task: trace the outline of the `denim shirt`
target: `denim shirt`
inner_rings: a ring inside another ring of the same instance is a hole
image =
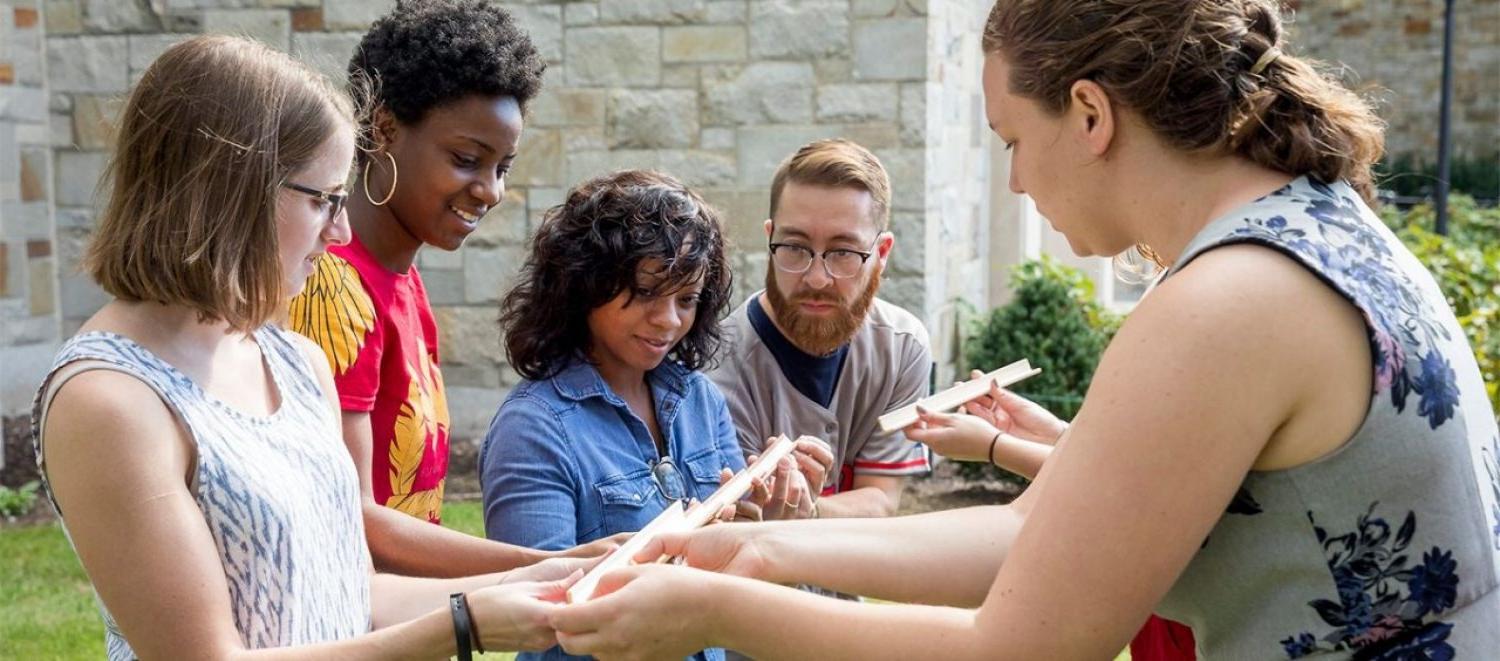
[[[547,381],[524,381],[513,390],[494,417],[478,458],[487,536],[491,539],[536,549],[561,550],[618,533],[639,531],[670,504],[652,471],[660,456],[645,424],[605,382],[594,367],[580,359]],[[708,378],[667,360],[646,375],[653,395],[658,426],[687,496],[702,500],[718,489],[720,469],[742,470],[744,462],[724,397]],[[522,659],[572,659],[555,647],[543,655],[521,655]],[[709,649],[693,657],[710,661],[723,659],[723,650]]]

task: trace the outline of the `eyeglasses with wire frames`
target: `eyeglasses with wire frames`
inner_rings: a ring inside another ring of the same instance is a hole
[[[280,185],[286,188],[323,201],[329,204],[327,219],[331,221],[337,218],[348,198],[348,193],[335,193],[321,190],[289,182],[284,182]]]
[[[796,244],[773,242],[768,245],[774,265],[781,271],[794,274],[806,273],[811,267],[816,257],[821,257],[825,271],[831,278],[842,279],[856,277],[872,255],[879,240],[879,236],[867,251],[839,248],[830,249],[817,253],[808,247]]]

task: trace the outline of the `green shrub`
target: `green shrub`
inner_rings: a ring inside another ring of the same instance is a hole
[[[1425,162],[1409,153],[1390,157],[1376,165],[1377,184],[1381,188],[1402,196],[1429,197],[1434,194],[1437,180],[1437,168],[1435,164]],[[1454,192],[1492,200],[1500,198],[1500,151],[1487,157],[1455,158],[1450,161],[1450,190]]]
[[[989,371],[1024,358],[1043,372],[1016,385],[1012,390],[1044,406],[1066,421],[1076,414],[1103,351],[1121,321],[1119,317],[1094,301],[1094,283],[1083,273],[1047,257],[1013,266],[1010,279],[1015,299],[976,321],[963,345],[966,367]],[[960,463],[959,473],[975,480],[994,477],[1005,481],[1024,483],[1024,479],[985,463]]]
[[[1431,271],[1458,319],[1475,353],[1492,405],[1500,412],[1500,336],[1500,267],[1500,209],[1477,207],[1469,196],[1453,196],[1449,205],[1450,235],[1445,238],[1429,230],[1435,224],[1432,204],[1422,204],[1405,211],[1390,206],[1382,210],[1382,217],[1420,261]]]
[[[0,516],[9,517],[17,517],[31,512],[36,500],[40,482],[33,480],[15,489],[0,485]]]

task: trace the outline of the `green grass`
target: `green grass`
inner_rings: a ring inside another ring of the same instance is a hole
[[[0,599],[0,659],[96,660],[104,656],[102,624],[96,609],[87,577],[58,525],[47,525],[0,530]],[[482,511],[478,502],[451,502],[444,505],[444,526],[475,535],[483,535]],[[491,653],[480,657],[496,661],[515,658],[510,654]],[[1121,654],[1115,661],[1130,661],[1128,651]]]

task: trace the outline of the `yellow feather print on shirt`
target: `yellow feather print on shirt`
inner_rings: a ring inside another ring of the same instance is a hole
[[[302,292],[291,300],[289,307],[289,324],[293,330],[314,340],[323,350],[336,374],[341,375],[353,364],[373,327],[374,314],[372,301],[362,285],[357,272],[347,261],[336,256],[324,254],[318,261]]]
[[[409,388],[407,400],[403,402],[396,418],[393,438],[388,453],[390,472],[391,495],[385,506],[422,518],[435,521],[440,518],[445,479],[428,489],[413,492],[416,477],[425,456],[436,449],[440,429],[446,431],[449,426],[449,417],[441,375],[422,341],[418,340],[416,357],[420,364],[416,369],[408,363]]]

